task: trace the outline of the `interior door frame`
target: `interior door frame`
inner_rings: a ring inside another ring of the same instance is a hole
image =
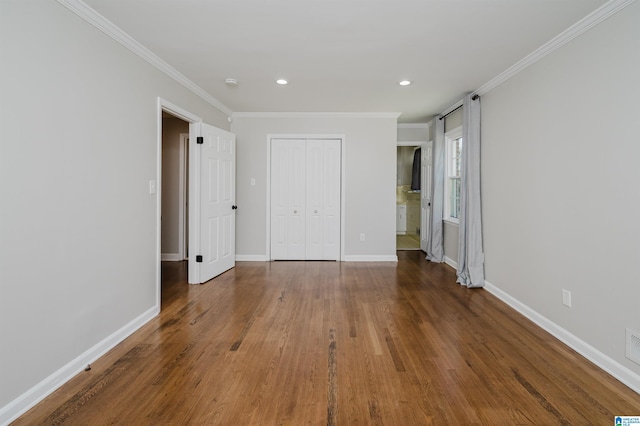
[[[339,260],[344,262],[345,252],[344,248],[345,244],[345,180],[346,170],[345,166],[346,150],[346,139],[345,134],[267,134],[267,156],[266,197],[266,256],[265,261],[271,261],[271,164],[271,143],[272,139],[338,139],[341,141],[340,190],[340,249]]]
[[[429,141],[424,141],[397,141],[397,145],[398,147],[402,146],[417,147],[421,148],[423,150],[427,149]],[[420,231],[422,235],[423,230],[422,217],[422,210],[427,206],[423,206],[424,200],[421,193],[420,200]],[[421,185],[425,177],[421,176]],[[423,249],[420,246],[419,249]],[[421,243],[421,236],[420,241]]]
[[[189,181],[188,176],[189,134],[187,133],[180,133],[179,150],[179,196],[178,225],[178,255],[181,261],[187,259],[187,251],[188,237],[187,239],[188,219],[187,202],[188,190],[187,186]]]
[[[156,291],[156,298],[157,306],[161,308],[161,223],[162,201],[162,129],[163,111],[175,116],[189,123],[189,139],[195,140],[202,119],[196,115],[158,96],[157,101],[157,135],[156,158],[156,175],[155,179],[156,193]],[[193,179],[192,172],[193,167],[190,167],[189,174],[189,195],[198,189],[193,187],[198,184],[197,179]],[[189,144],[189,163],[193,164],[194,156],[197,156],[197,150],[193,149],[194,144]],[[196,225],[189,217],[184,219],[190,223],[189,229]],[[190,204],[190,212],[195,207]],[[189,274],[189,278],[191,278],[192,272],[190,269]],[[189,245],[193,244],[190,238]],[[188,252],[192,252],[191,246]]]
[[[426,253],[428,248],[432,225],[431,223],[433,211],[433,160],[434,162],[433,153],[433,148],[434,142],[431,140],[423,144],[422,161],[426,158],[425,151],[428,150],[429,156],[431,174],[429,176],[421,175],[421,182],[422,188],[427,188],[429,192],[429,199],[427,202],[427,197],[421,192],[421,224],[420,249]],[[427,213],[423,216],[422,211]]]

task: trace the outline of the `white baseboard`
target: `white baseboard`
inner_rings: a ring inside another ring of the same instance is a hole
[[[444,262],[455,269],[457,269],[457,262],[450,258],[446,256],[444,258]]]
[[[343,257],[342,261],[353,262],[397,262],[398,260],[397,255],[351,255]]]
[[[257,262],[264,261],[269,261],[269,259],[265,256],[267,255],[236,255],[235,257],[236,261],[253,261]]]
[[[92,363],[125,339],[153,318],[159,313],[159,306],[154,306],[77,357],[8,404],[0,409],[0,425],[7,425],[16,419],[83,370],[87,365]]]
[[[398,260],[397,256],[373,255],[352,255],[350,256],[344,256],[340,261],[357,262],[379,262],[383,261],[387,262],[397,262]],[[271,260],[264,255],[236,255],[236,261],[254,261],[258,262],[263,261],[267,261]]]
[[[184,259],[180,257],[178,253],[162,253],[161,256],[161,261],[180,261],[184,260]]]
[[[526,305],[522,303],[494,285],[485,280],[485,289],[542,328],[605,371],[627,386],[635,392],[640,394],[640,375],[634,372],[598,350],[540,314]]]

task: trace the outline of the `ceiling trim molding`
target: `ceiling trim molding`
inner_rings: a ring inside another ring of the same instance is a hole
[[[429,142],[425,140],[413,141],[402,141],[398,140],[397,142],[397,146],[405,146],[413,147],[420,146],[425,143],[427,143]]]
[[[59,4],[65,7],[125,47],[161,71],[217,109],[229,116],[233,114],[231,110],[207,92],[138,42],[106,18],[80,0],[57,0]]]
[[[472,93],[474,94],[483,95],[556,50],[568,43],[575,38],[607,19],[627,6],[635,2],[637,0],[611,0],[558,35],[506,70],[489,81]]]
[[[365,112],[234,112],[232,116],[234,118],[392,118],[396,119],[402,114],[395,112],[375,112],[371,113]]]
[[[455,110],[461,107],[464,103],[464,99],[460,99],[455,103],[448,108],[446,109],[436,116],[438,118],[443,118]]]
[[[398,128],[409,129],[426,129],[430,128],[431,124],[432,123],[398,123]]]

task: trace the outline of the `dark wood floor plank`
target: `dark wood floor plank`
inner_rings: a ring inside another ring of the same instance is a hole
[[[455,283],[455,271],[446,265],[427,262],[420,251],[399,252],[399,263],[281,262],[239,262],[236,268],[199,287],[186,284],[186,263],[163,263],[162,313],[92,365],[15,422],[21,424],[208,424],[286,425],[315,424],[434,424],[610,424],[615,414],[640,414],[640,397],[482,289],[467,289]]]

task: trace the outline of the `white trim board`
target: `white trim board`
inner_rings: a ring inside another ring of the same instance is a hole
[[[445,263],[455,269],[457,269],[457,262],[450,258],[446,256],[444,256],[444,263]]]
[[[575,38],[607,19],[627,6],[635,2],[637,0],[611,0],[555,37],[483,85],[472,93],[481,96],[488,92],[556,50],[568,43]]]
[[[382,262],[380,261],[389,262],[398,262],[398,256],[371,255],[349,255],[347,256],[342,256],[343,258],[339,261],[350,262]],[[263,255],[236,255],[236,261],[255,262],[270,262],[267,256]]]
[[[429,142],[429,141],[422,140],[420,141],[397,141],[397,146],[420,146]]]
[[[435,117],[438,119],[446,117],[446,116],[460,107],[463,106],[464,100],[465,99],[461,99],[457,101],[452,105],[443,111],[438,115]]]
[[[208,103],[230,117],[233,113],[231,110],[207,92],[134,39],[106,18],[80,0],[56,0],[62,5],[98,29],[165,74],[194,93]]]
[[[264,262],[269,261],[269,260],[266,255],[237,255],[236,253],[236,261],[238,262],[242,261],[247,262]]]
[[[398,123],[397,127],[399,128],[408,129],[429,129],[431,125],[431,123]]]
[[[369,113],[363,112],[234,112],[231,118],[313,118],[392,118],[397,119],[402,113],[392,112]]]
[[[188,242],[187,230],[188,226],[187,207],[188,202],[187,198],[188,190],[188,179],[189,133],[180,133],[179,152],[179,192],[178,196],[179,200],[178,211],[178,255],[182,261],[186,258]]]
[[[161,256],[161,261],[181,261],[185,259],[182,259],[179,253],[162,253]]]
[[[343,255],[343,261],[350,262],[398,262],[398,258],[397,255]]]
[[[86,366],[99,358],[155,317],[160,311],[160,306],[157,304],[112,334],[96,344],[24,393],[0,409],[0,425],[6,425],[13,421],[23,414],[68,381],[84,370]]]
[[[640,376],[569,332],[502,290],[489,282],[485,280],[485,289],[502,301],[565,344],[611,375],[634,391],[640,394]]]

